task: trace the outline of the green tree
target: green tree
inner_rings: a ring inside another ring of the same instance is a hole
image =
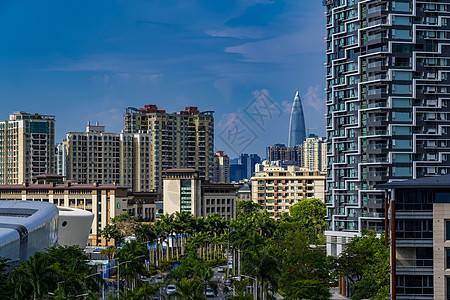
[[[25,262],[21,263],[12,273],[8,280],[8,285],[13,287],[15,299],[25,299],[31,296],[35,299],[42,299],[44,295],[45,295],[56,287],[56,283],[58,279],[57,274],[58,270],[52,264],[47,254],[37,252]]]
[[[7,284],[7,277],[8,279],[7,272],[10,267],[10,259],[0,257],[0,299],[9,299],[12,297],[11,290]]]
[[[338,269],[341,275],[346,276],[352,285],[352,300],[357,300],[366,298],[375,299],[384,299],[384,297],[389,296],[389,249],[385,247],[385,239],[383,234],[379,236],[373,231],[363,230],[361,236],[353,238],[351,242],[347,244],[346,248],[338,259]]]
[[[298,221],[300,226],[302,227],[307,236],[310,244],[324,244],[325,240],[324,234],[327,224],[325,220],[326,212],[326,206],[324,202],[318,199],[314,198],[304,198],[295,204],[290,208],[290,216],[294,221]]]

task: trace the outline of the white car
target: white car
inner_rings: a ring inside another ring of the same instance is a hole
[[[155,283],[161,282],[162,283],[163,282],[163,278],[159,276],[155,278]]]
[[[166,291],[168,295],[173,293],[176,292],[176,286],[173,284],[169,284],[167,287]]]
[[[215,296],[214,292],[212,288],[207,288],[206,291],[206,296],[209,297],[213,297]]]

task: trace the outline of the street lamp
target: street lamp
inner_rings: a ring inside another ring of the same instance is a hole
[[[254,278],[253,277],[241,274],[240,276],[249,278],[255,281],[255,287],[253,295],[254,293],[254,299],[257,300],[257,278],[258,277]]]
[[[132,262],[132,260],[127,260],[129,261],[122,262],[118,264],[117,265],[118,270],[117,275],[117,286],[118,293],[117,295],[119,300],[120,296],[120,292],[119,294],[120,290],[120,265],[127,263]],[[140,258],[145,256],[146,255],[142,255],[140,256],[133,258],[135,259]]]

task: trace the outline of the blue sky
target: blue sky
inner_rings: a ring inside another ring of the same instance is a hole
[[[320,135],[325,135],[324,75],[325,47],[323,40],[325,23],[321,1],[285,0],[167,0],[41,1],[6,1],[0,1],[0,100],[3,107],[0,119],[7,119],[10,112],[18,110],[56,115],[56,141],[62,141],[67,131],[83,131],[87,122],[101,122],[111,132],[121,132],[124,106],[141,107],[146,104],[155,104],[169,112],[181,110],[186,106],[198,106],[200,110],[215,110],[216,150],[224,150],[232,157],[242,151],[264,155],[266,146],[276,143],[287,143],[289,114],[295,92],[299,90],[303,103],[307,127],[320,129],[311,131]],[[230,144],[229,134],[224,134],[236,121],[251,131],[251,140],[240,145]],[[261,95],[276,109],[261,124],[248,108],[258,102]]]

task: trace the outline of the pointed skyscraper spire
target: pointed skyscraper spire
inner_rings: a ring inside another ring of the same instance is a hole
[[[290,118],[288,146],[291,147],[302,144],[306,139],[306,129],[304,116],[303,109],[300,99],[299,92],[297,91],[295,96],[291,114]]]

